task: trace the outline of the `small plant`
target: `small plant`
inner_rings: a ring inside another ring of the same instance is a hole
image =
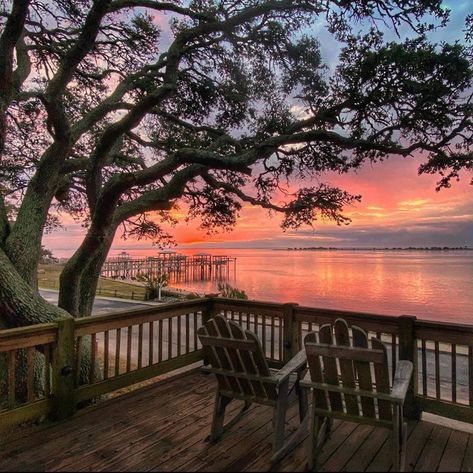
[[[150,299],[158,299],[158,301],[161,301],[161,292],[162,288],[167,286],[169,281],[169,275],[166,273],[159,273],[154,275],[148,274],[141,274],[137,275],[137,280],[144,282],[145,287],[147,290]]]
[[[240,299],[247,300],[248,296],[245,291],[234,287],[227,283],[219,283],[218,286],[218,290],[222,296],[223,297],[234,299]]]

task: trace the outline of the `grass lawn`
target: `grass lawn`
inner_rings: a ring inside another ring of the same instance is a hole
[[[108,279],[104,278],[100,278],[97,291],[97,296],[105,296],[138,300],[146,300],[146,291],[144,287],[140,285],[127,282]],[[64,265],[60,264],[44,264],[39,266],[38,275],[39,287],[45,289],[59,289],[59,276]]]

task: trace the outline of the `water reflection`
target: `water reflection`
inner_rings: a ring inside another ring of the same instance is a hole
[[[296,302],[303,305],[392,314],[412,314],[422,318],[449,320],[461,323],[473,323],[473,251],[439,252],[386,252],[336,251],[312,252],[278,251],[262,249],[246,250],[237,249],[225,250],[206,250],[208,253],[229,255],[237,257],[237,275],[233,284],[247,292],[250,298],[283,302]],[[193,283],[193,289],[203,292],[210,292],[215,289],[212,282]],[[180,250],[185,254],[193,254],[199,250]]]

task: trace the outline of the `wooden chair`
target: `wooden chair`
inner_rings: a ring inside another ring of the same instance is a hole
[[[278,461],[298,443],[302,440],[307,431],[308,411],[306,392],[300,392],[298,384],[306,372],[306,359],[305,352],[301,351],[281,369],[275,373],[270,372],[260,341],[255,334],[218,314],[197,331],[204,353],[204,364],[211,364],[203,370],[215,374],[218,383],[211,432],[208,440],[215,442],[246,413],[252,402],[273,407],[273,425],[274,429],[272,462]],[[297,391],[299,401],[300,426],[284,444],[284,437],[286,414],[292,395]],[[243,410],[224,426],[225,409],[232,400],[241,400],[245,402]]]
[[[403,407],[413,370],[413,364],[409,361],[399,361],[391,388],[386,347],[378,338],[372,338],[370,348],[367,333],[356,325],[351,327],[352,337],[351,341],[349,328],[345,320],[339,319],[332,325],[320,326],[319,341],[315,332],[309,333],[304,340],[308,362],[309,372],[301,383],[301,388],[312,389],[312,401],[308,467],[311,471],[316,468],[318,454],[330,431],[333,418],[359,423],[385,427],[392,430],[392,442],[393,468],[397,471],[403,471],[405,462],[406,438],[406,427],[403,421]]]

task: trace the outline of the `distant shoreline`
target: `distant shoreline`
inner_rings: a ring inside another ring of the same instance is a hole
[[[335,247],[311,247],[303,248],[290,247],[286,248],[275,248],[274,251],[425,251],[429,252],[438,251],[473,251],[473,247],[387,247],[383,248],[371,247],[364,248],[360,247],[349,247],[345,248]]]

